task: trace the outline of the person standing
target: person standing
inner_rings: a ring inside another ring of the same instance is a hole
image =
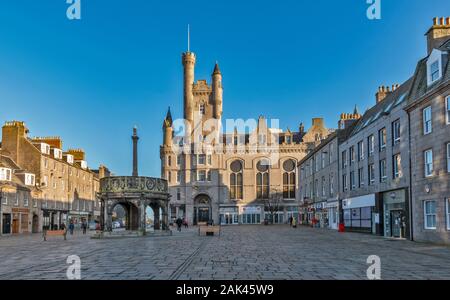
[[[70,235],[73,235],[74,229],[74,225],[73,220],[71,220],[69,226],[69,231]]]
[[[181,227],[183,222],[181,218],[178,218],[176,221],[177,227],[177,229],[180,233],[181,231]]]
[[[85,220],[83,220],[82,223],[82,229],[83,235],[85,235],[87,231],[87,224]]]

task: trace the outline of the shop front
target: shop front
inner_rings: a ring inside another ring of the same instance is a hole
[[[239,223],[239,210],[237,206],[233,206],[231,207],[221,207],[219,208],[220,222],[221,225],[238,225]]]
[[[16,234],[29,233],[31,229],[31,222],[29,218],[30,213],[29,209],[23,208],[12,208],[12,234]]]
[[[81,229],[81,224],[82,226],[83,222],[88,223],[91,221],[91,214],[88,212],[75,211],[71,211],[69,215],[69,222],[73,222],[75,230],[76,229]]]
[[[290,220],[291,218],[295,219],[298,224],[299,220],[299,207],[297,206],[287,206],[286,208],[286,212],[287,220]]]
[[[328,212],[328,228],[330,229],[337,230],[339,225],[339,203],[338,199],[329,199],[326,204],[326,205]]]
[[[315,220],[315,227],[322,228],[327,228],[328,226],[328,218],[327,203],[328,202],[324,201],[322,202],[314,203],[313,206],[313,212],[314,212],[313,216],[313,220]]]
[[[47,209],[42,209],[43,218],[42,227],[43,230],[56,230],[60,229],[62,224],[68,225],[67,222],[68,211],[64,211]]]
[[[258,225],[262,223],[262,219],[261,216],[263,209],[261,206],[244,206],[239,208],[239,211],[241,224],[258,224]]]
[[[375,233],[376,231],[373,226],[376,221],[375,204],[375,194],[371,194],[358,197],[345,199],[342,202],[345,229],[348,231],[362,232],[371,233]]]
[[[407,194],[405,189],[398,190],[382,193],[383,204],[384,220],[384,236],[392,238],[409,238],[408,222],[408,217],[406,199],[406,194]]]

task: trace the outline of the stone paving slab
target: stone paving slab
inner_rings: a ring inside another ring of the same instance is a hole
[[[175,231],[173,236],[165,237],[149,237],[130,239],[96,240],[80,234],[69,236],[67,241],[55,238],[43,243],[40,235],[0,237],[0,279],[66,279],[67,264],[66,260],[69,255],[78,255],[81,260],[81,279],[136,279],[140,280],[155,279],[168,279],[177,280],[196,279],[205,280],[252,279],[270,280],[281,279],[366,279],[367,259],[369,255],[378,255],[381,260],[381,279],[450,279],[450,248],[401,240],[394,241],[375,236],[355,233],[340,233],[333,231],[303,227],[295,229],[285,226],[233,226],[223,228],[221,237],[198,237],[196,228],[191,228],[180,233]]]

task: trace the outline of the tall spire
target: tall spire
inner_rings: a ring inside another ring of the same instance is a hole
[[[215,74],[221,74],[218,62],[216,61],[215,67],[213,72],[213,76]]]
[[[352,112],[356,115],[359,115],[359,110],[357,106],[358,105],[355,105],[354,110],[354,112]]]
[[[170,106],[169,106],[166,116],[165,120],[169,122],[170,126],[171,126],[173,122],[171,114]]]

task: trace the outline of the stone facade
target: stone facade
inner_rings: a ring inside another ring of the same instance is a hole
[[[37,191],[34,185],[34,174],[29,173],[25,173],[8,157],[0,155],[0,235],[15,234],[20,234],[38,232],[39,210],[37,202],[33,197]]]
[[[338,131],[331,134],[316,147],[304,158],[298,163],[299,183],[299,190],[298,197],[301,208],[300,213],[300,223],[306,225],[313,225],[313,219],[317,220],[317,226],[333,229],[338,229],[338,225],[340,221],[340,216],[339,161],[339,146],[347,137],[361,116],[356,110],[354,114],[342,114]]]
[[[434,25],[428,32],[428,56],[418,63],[414,77],[414,83],[409,96],[407,110],[409,114],[411,130],[412,192],[413,217],[414,219],[413,236],[416,241],[428,241],[445,244],[450,243],[450,128],[450,66],[449,62],[450,42],[450,18],[442,19],[434,19]],[[435,62],[438,68],[432,69]],[[432,73],[437,74],[431,79]]]
[[[222,75],[216,63],[213,73],[211,86],[204,80],[194,81],[195,54],[188,52],[183,54],[182,60],[184,68],[184,100],[185,134],[182,138],[174,136],[174,126],[170,109],[163,123],[164,138],[161,153],[162,177],[168,179],[171,196],[171,219],[178,217],[185,218],[188,223],[193,224],[212,221],[216,224],[260,224],[267,218],[269,222],[286,223],[289,217],[298,215],[298,202],[295,197],[298,187],[296,164],[323,139],[330,133],[320,118],[313,119],[311,128],[306,132],[302,123],[296,132],[278,130],[270,128],[265,117],[259,117],[250,133],[241,133],[236,130],[228,134],[217,133],[205,124],[212,121],[216,128],[222,124],[222,110],[223,96]],[[200,120],[201,132],[196,131],[196,118]],[[203,137],[213,134],[214,138],[212,143]],[[199,134],[199,142],[194,142]]]
[[[94,172],[88,168],[84,151],[80,149],[71,149],[65,152],[62,149],[62,140],[58,137],[40,137],[32,138],[28,137],[28,130],[24,122],[13,121],[6,122],[2,129],[2,154],[10,158],[24,172],[35,174],[35,191],[33,197],[40,209],[39,218],[39,230],[50,228],[57,228],[63,223],[68,223],[69,219],[73,219],[77,226],[84,220],[89,221],[100,217],[100,207],[96,195],[99,189],[99,178],[98,173]]]
[[[392,237],[409,237],[410,218],[409,207],[409,132],[408,117],[404,109],[411,82],[410,80],[399,86],[395,84],[392,88],[386,87],[380,87],[376,97],[378,103],[364,114],[348,138],[339,146],[340,164],[340,183],[339,188],[341,195],[343,214],[343,222],[348,230],[362,231]]]

